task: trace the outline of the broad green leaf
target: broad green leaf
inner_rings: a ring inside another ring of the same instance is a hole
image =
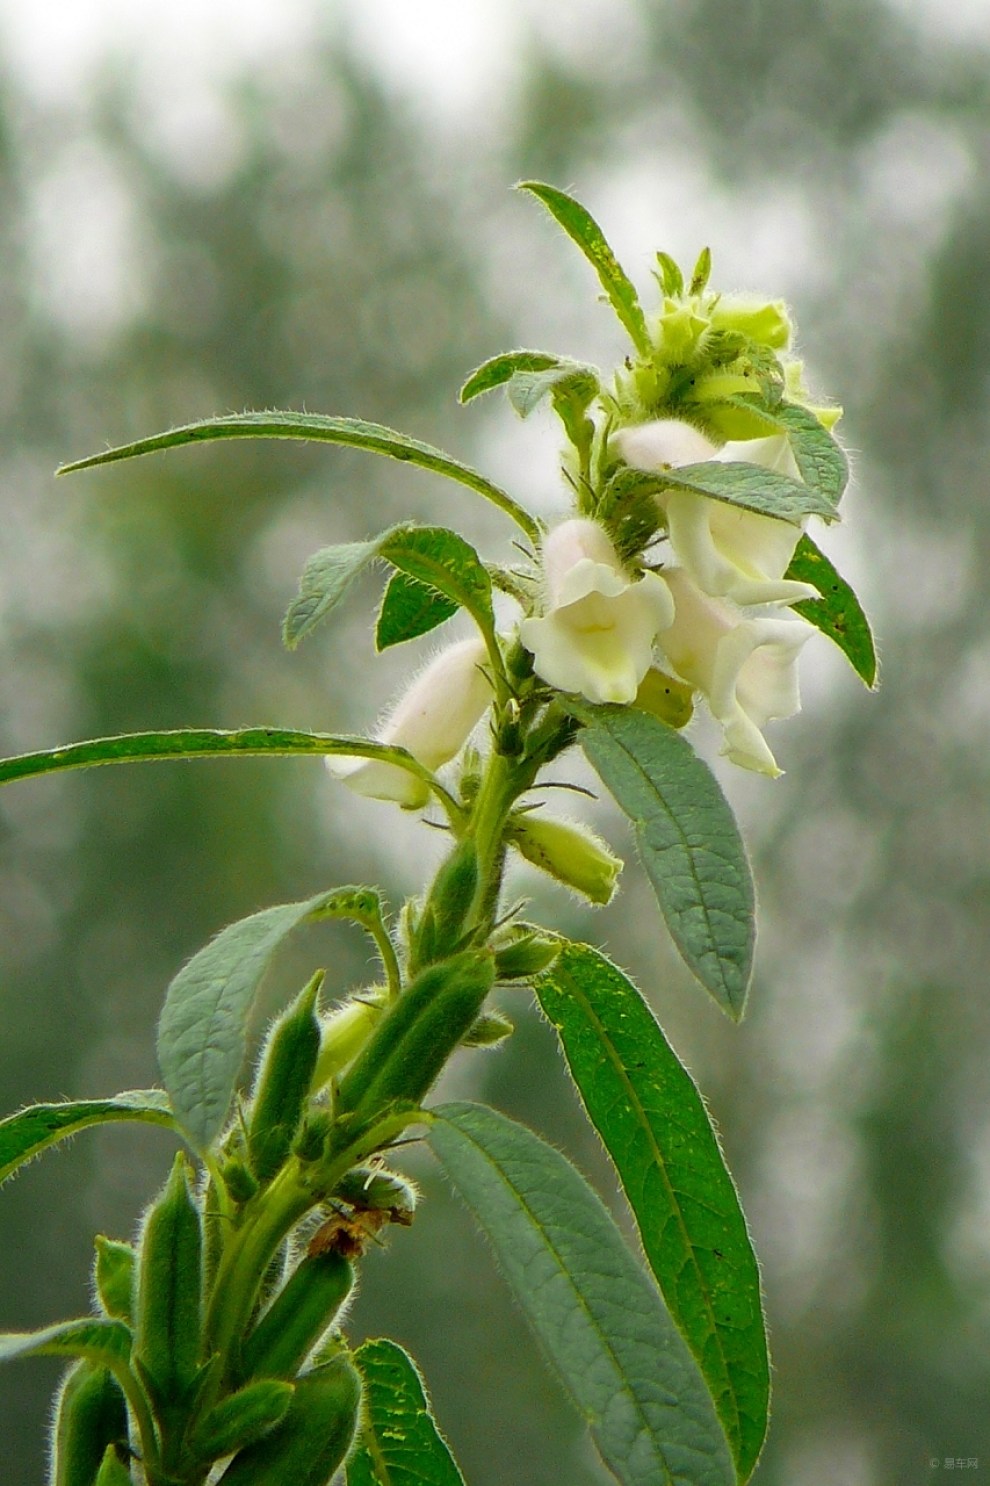
[[[567,943],[534,987],[544,1012],[558,1032],[569,1068],[587,1112],[611,1156],[637,1222],[645,1254],[672,1314],[702,1370],[736,1459],[740,1480],[749,1479],[766,1433],[769,1397],[769,1370],[757,1264],[736,1193],[699,1091],[674,1053],[640,992],[618,968],[591,946]]]
[[[837,507],[849,477],[848,463],[845,454],[835,439],[812,412],[797,404],[779,402],[772,409],[745,397],[727,397],[724,402],[762,423],[768,433],[785,433],[804,483],[819,492],[833,507]]]
[[[474,548],[455,532],[443,527],[408,527],[395,529],[381,544],[381,555],[394,566],[412,578],[433,588],[470,613],[484,634],[494,633],[491,578]]]
[[[63,465],[57,473],[64,474],[195,442],[234,438],[282,438],[324,442],[364,449],[423,468],[465,485],[496,505],[514,520],[533,541],[539,537],[539,526],[507,493],[473,469],[432,446],[384,426],[358,419],[287,411],[271,411],[226,415],[189,424]]]
[[[265,909],[224,929],[185,965],[168,987],[158,1029],[158,1058],[177,1121],[197,1149],[206,1149],[224,1125],[245,1052],[248,1017],[260,983],[276,951],[295,927],[328,918],[350,918],[365,922],[380,911],[380,901],[372,889],[346,887],[307,900]]]
[[[643,313],[635,288],[621,267],[599,226],[583,206],[567,194],[547,184],[535,181],[523,181],[518,186],[536,196],[582,252],[594,269],[620,321],[629,334],[638,352],[645,357],[650,355],[649,338]]]
[[[599,1198],[564,1157],[524,1127],[480,1105],[450,1104],[435,1109],[429,1138],[456,1190],[473,1212],[492,1245],[500,1267],[561,1382],[588,1423],[602,1458],[623,1486],[730,1486],[736,1478],[728,1447],[701,1373],[654,1287],[630,1253]]]
[[[816,489],[790,477],[742,460],[685,465],[665,470],[657,478],[662,486],[688,490],[759,513],[798,524],[807,516],[816,515],[828,520],[836,520],[835,505]]]
[[[0,1333],[0,1362],[35,1356],[84,1357],[117,1368],[129,1361],[131,1346],[130,1329],[120,1321],[85,1318],[59,1323],[32,1333]]]
[[[848,659],[857,673],[868,687],[873,688],[877,685],[878,664],[874,641],[869,622],[852,588],[839,574],[833,565],[808,536],[804,535],[799,542],[785,577],[813,584],[823,596],[819,599],[802,600],[793,606],[798,613],[833,641]]]
[[[455,614],[458,608],[457,603],[432,587],[397,570],[392,576],[384,592],[376,624],[375,643],[379,651],[430,632]]]
[[[505,384],[519,371],[542,371],[557,366],[562,359],[553,354],[528,350],[517,350],[497,355],[483,363],[471,373],[459,392],[459,400],[463,405],[475,397]]]
[[[23,1164],[58,1142],[90,1126],[127,1120],[169,1126],[175,1126],[167,1095],[161,1090],[152,1089],[125,1092],[108,1099],[34,1105],[0,1121],[0,1184]]]
[[[0,785],[46,773],[123,762],[218,757],[234,755],[315,756],[343,755],[379,759],[394,764],[433,785],[432,774],[404,749],[361,738],[268,728],[250,728],[233,731],[194,729],[119,735],[77,743],[0,760]]]
[[[283,622],[283,643],[291,650],[338,606],[359,576],[379,555],[389,532],[369,541],[332,546],[318,551],[306,562],[299,584],[299,594],[288,609]]]
[[[634,827],[637,845],[672,937],[687,965],[727,1014],[738,1020],[743,1011],[751,973],[755,935],[753,882],[736,821],[712,772],[681,734],[639,709],[615,706],[595,707],[567,700],[568,709],[585,725],[579,737],[587,757]]]
[[[575,402],[583,410],[600,389],[599,377],[595,369],[576,363],[561,362],[556,367],[541,371],[520,371],[514,374],[506,387],[509,401],[519,416],[525,419],[546,396],[552,395],[555,407],[560,412],[562,400]]]
[[[365,1382],[362,1434],[347,1464],[347,1486],[464,1486],[463,1478],[435,1423],[420,1373],[410,1356],[397,1343],[382,1338],[363,1342],[353,1357]]]

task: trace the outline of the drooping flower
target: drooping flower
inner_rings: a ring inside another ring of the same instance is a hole
[[[801,709],[796,666],[799,651],[816,630],[801,620],[746,616],[732,605],[703,594],[684,570],[674,569],[666,572],[676,607],[675,623],[665,631],[661,642],[669,665],[680,678],[704,693],[711,713],[724,730],[723,753],[738,765],[775,777],[781,772],[761,732],[768,720],[792,716]]]
[[[819,595],[812,585],[783,578],[802,532],[798,525],[686,490],[669,489],[659,498],[666,516],[671,546],[678,562],[705,593],[745,605],[790,604]],[[750,463],[800,479],[788,442],[783,435],[729,442],[719,449],[691,424],[671,419],[627,427],[613,435],[613,443],[628,465],[647,471],[709,461]]]
[[[379,730],[378,742],[402,747],[432,772],[455,758],[492,700],[492,688],[486,671],[487,651],[481,637],[472,637],[444,648],[413,680]],[[358,794],[396,802],[408,809],[421,808],[430,797],[427,784],[400,766],[385,761],[342,755],[325,759],[330,772]]]
[[[533,654],[535,672],[547,683],[565,692],[578,692],[594,703],[631,703],[651,663],[655,636],[673,621],[673,602],[664,580],[652,572],[632,580],[623,567],[605,528],[587,518],[572,518],[553,528],[543,543],[544,616],[526,618],[520,628],[521,643]]]

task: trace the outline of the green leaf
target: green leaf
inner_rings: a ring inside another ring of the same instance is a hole
[[[665,297],[678,297],[682,295],[684,290],[684,283],[682,271],[674,259],[664,251],[658,251],[656,255],[659,271],[657,276]]]
[[[823,596],[819,599],[806,599],[795,604],[793,609],[835,643],[847,658],[865,684],[872,689],[877,685],[878,665],[875,645],[869,622],[852,588],[839,574],[831,562],[807,535],[803,534],[784,577],[813,584]]]
[[[283,627],[284,642],[291,650],[334,610],[358,576],[373,560],[383,559],[412,578],[445,595],[456,607],[465,607],[487,636],[493,633],[494,622],[491,597],[491,580],[475,549],[454,531],[441,527],[404,525],[393,527],[371,541],[321,549],[307,563],[300,582],[300,592],[287,613]]]
[[[382,540],[381,556],[408,576],[436,590],[472,615],[484,635],[492,635],[494,630],[491,578],[474,548],[456,533],[444,527],[410,526],[397,529]]]
[[[167,1095],[163,1091],[152,1089],[125,1092],[108,1099],[34,1105],[0,1121],[0,1184],[22,1165],[53,1145],[85,1128],[100,1124],[127,1120],[175,1127]]]
[[[517,187],[535,195],[579,248],[594,269],[618,317],[641,355],[649,358],[651,350],[645,320],[635,288],[619,264],[601,229],[586,209],[569,195],[549,185],[534,181],[523,181]]]
[[[807,516],[816,515],[828,520],[836,520],[835,505],[816,489],[790,477],[744,461],[728,461],[686,465],[665,470],[656,477],[662,489],[670,486],[688,490],[762,514],[798,524]]]
[[[596,707],[566,699],[568,710],[586,725],[579,736],[587,757],[634,826],[637,845],[672,937],[687,965],[727,1014],[738,1020],[743,1012],[751,972],[755,935],[753,882],[736,821],[712,772],[681,734],[639,709],[615,706]]]
[[[563,412],[562,403],[573,403],[583,411],[600,390],[600,381],[596,369],[576,363],[561,362],[556,367],[542,371],[518,371],[508,383],[507,392],[510,403],[521,418],[525,419],[547,395],[552,395],[556,411]]]
[[[382,546],[389,533],[369,541],[333,546],[319,550],[307,561],[300,580],[299,593],[287,612],[283,622],[283,642],[290,651],[338,606],[361,573],[380,555]]]
[[[543,1011],[558,1031],[569,1068],[585,1108],[613,1160],[638,1225],[643,1248],[670,1311],[701,1368],[731,1446],[741,1481],[752,1473],[766,1432],[769,1400],[769,1369],[757,1264],[736,1193],[699,1091],[674,1053],[640,992],[618,968],[591,946],[565,943],[553,964],[534,985]]]
[[[399,1345],[386,1339],[364,1341],[353,1357],[365,1382],[362,1434],[347,1464],[347,1486],[464,1486],[463,1477],[435,1423],[421,1375],[412,1359]]]
[[[169,985],[158,1028],[158,1058],[177,1120],[195,1148],[205,1150],[224,1126],[246,1047],[247,1020],[261,980],[278,948],[292,931],[304,923],[343,917],[364,921],[381,908],[378,898],[372,889],[347,887],[315,896],[309,900],[265,909],[224,929],[185,965]]]
[[[131,1332],[121,1321],[85,1318],[59,1323],[32,1333],[0,1333],[0,1362],[35,1356],[84,1357],[117,1369],[129,1360],[131,1348]]]
[[[654,1287],[633,1258],[597,1195],[563,1156],[522,1126],[480,1105],[450,1104],[436,1108],[429,1138],[455,1188],[479,1221],[519,1304],[567,1392],[589,1424],[603,1461],[624,1486],[728,1486],[736,1479],[729,1451],[702,1376]]]
[[[527,350],[518,350],[498,355],[483,363],[471,373],[458,394],[460,403],[465,404],[477,396],[502,386],[520,371],[542,371],[559,365],[561,359],[553,354]]]
[[[506,492],[476,471],[434,447],[379,424],[351,418],[286,411],[270,411],[227,415],[192,423],[60,466],[60,475],[191,443],[233,438],[281,438],[325,442],[353,447],[387,456],[442,475],[474,490],[509,515],[533,541],[539,538],[539,526]]]
[[[0,785],[36,775],[113,763],[249,755],[289,756],[294,755],[351,755],[390,762],[434,786],[433,775],[403,748],[376,743],[369,739],[268,728],[250,728],[233,731],[194,729],[119,735],[77,743],[0,760]]]
[[[435,589],[401,572],[394,572],[385,590],[376,623],[375,644],[379,651],[428,633],[454,615],[458,608],[457,603]]]
[[[804,484],[819,492],[833,508],[837,507],[849,477],[848,461],[840,445],[812,412],[797,404],[781,402],[770,408],[746,397],[731,396],[724,399],[726,403],[747,413],[764,425],[769,433],[785,433]]]
[[[701,294],[707,286],[711,273],[712,261],[710,248],[706,246],[701,251],[694,267],[688,290],[688,295],[693,296]]]

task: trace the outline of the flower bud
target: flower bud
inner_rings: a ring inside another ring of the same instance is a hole
[[[641,710],[646,711],[671,727],[678,729],[685,727],[693,715],[693,688],[657,668],[653,667],[647,672],[636,695],[635,706]]]
[[[529,930],[521,932],[514,931],[511,937],[494,945],[496,980],[502,982],[528,979],[540,973],[551,965],[559,952],[559,943]]]
[[[595,521],[573,517],[550,531],[543,545],[545,608],[543,617],[526,618],[519,629],[521,642],[533,654],[535,672],[545,681],[564,692],[578,692],[594,703],[630,703],[651,663],[654,639],[673,619],[673,606],[663,578],[648,572],[637,580],[629,578],[606,531]]]
[[[479,636],[454,643],[436,655],[402,695],[378,735],[378,742],[403,747],[420,763],[432,772],[453,759],[463,746],[493,698],[486,670],[487,650]],[[397,765],[381,760],[332,755],[326,759],[328,769],[358,794],[399,803],[406,809],[420,809],[430,798],[427,784]]]
[[[709,314],[711,328],[716,331],[738,332],[760,345],[775,350],[787,349],[793,332],[793,325],[783,301],[766,302],[750,296],[738,295],[721,295],[711,307]]]
[[[584,827],[531,812],[514,818],[509,837],[525,859],[595,904],[606,905],[612,898],[623,863],[595,836]]]
[[[705,693],[712,716],[722,725],[724,740],[722,752],[736,764],[774,777],[781,773],[760,730],[770,719],[789,717],[800,709],[796,664],[798,654],[815,629],[802,621],[744,617],[736,608],[702,594],[683,570],[671,570],[668,575],[677,610],[674,624],[664,635],[663,644],[668,663],[684,681]]]

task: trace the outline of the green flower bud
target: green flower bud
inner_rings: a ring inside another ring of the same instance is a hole
[[[574,891],[598,905],[606,905],[612,898],[623,863],[595,836],[586,828],[531,812],[514,818],[509,836],[524,858]]]
[[[385,995],[379,988],[364,991],[347,1001],[323,1021],[320,1051],[313,1080],[313,1088],[322,1088],[350,1065],[368,1040],[381,1014]]]
[[[139,1248],[135,1347],[133,1353],[163,1402],[180,1400],[197,1374],[202,1338],[203,1306],[203,1244],[199,1209],[189,1190],[186,1157],[180,1152],[176,1157],[168,1183],[147,1215]]]
[[[261,1441],[239,1452],[223,1475],[223,1486],[328,1486],[347,1453],[356,1431],[361,1394],[361,1377],[347,1358],[339,1357],[299,1378],[289,1410],[280,1424]]]
[[[416,1187],[411,1181],[388,1169],[371,1166],[356,1166],[346,1173],[335,1190],[334,1196],[359,1210],[386,1212],[389,1220],[408,1226],[411,1222],[416,1209],[418,1196]]]
[[[248,1151],[252,1170],[262,1184],[272,1179],[287,1158],[301,1123],[316,1068],[321,1045],[321,1028],[315,1007],[324,976],[320,971],[275,1025],[270,1034],[262,1057],[248,1130]]]
[[[370,1119],[391,1102],[406,1101],[417,1105],[430,1089],[450,1056],[474,1021],[495,978],[492,956],[468,951],[427,968],[416,977],[381,1020],[363,1052],[339,1085],[337,1113],[355,1112]]]
[[[63,1381],[56,1406],[53,1458],[50,1478],[51,1486],[93,1486],[108,1448],[114,1453],[116,1444],[126,1448],[128,1438],[128,1416],[123,1394],[108,1368],[85,1359],[72,1367]]]
[[[497,1011],[488,1011],[481,1014],[475,1021],[462,1039],[463,1045],[469,1047],[494,1047],[505,1041],[514,1032],[514,1024],[509,1018]]]
[[[245,1380],[261,1377],[293,1378],[332,1323],[353,1289],[354,1271],[348,1259],[333,1251],[306,1256],[302,1259],[246,1339],[242,1349],[239,1374]]]
[[[532,931],[514,932],[514,937],[494,947],[496,981],[511,981],[528,979],[548,968],[559,952],[559,946],[557,942]]]
[[[209,1410],[193,1429],[190,1450],[202,1461],[211,1462],[254,1443],[263,1438],[284,1418],[290,1406],[294,1391],[291,1382],[265,1378],[233,1393]]]
[[[675,729],[683,728],[690,721],[693,714],[693,688],[656,668],[651,668],[646,674],[638,690],[634,706],[649,713]]]
[[[793,333],[793,325],[783,301],[762,302],[756,299],[742,296],[725,295],[719,298],[710,309],[710,323],[714,330],[740,332],[752,341],[774,350],[787,349]]]
[[[132,1486],[132,1477],[129,1469],[121,1460],[116,1448],[108,1445],[98,1472],[91,1486]]]
[[[94,1267],[94,1284],[100,1304],[108,1316],[132,1324],[133,1300],[136,1259],[134,1247],[129,1243],[112,1240],[99,1234],[95,1239],[96,1257]]]

